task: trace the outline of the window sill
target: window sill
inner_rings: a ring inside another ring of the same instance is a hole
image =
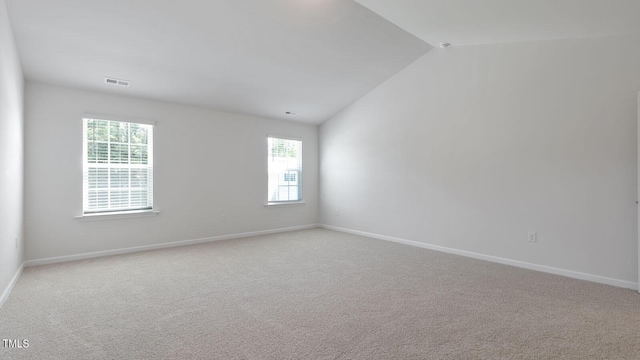
[[[92,221],[111,220],[129,218],[147,217],[156,216],[159,214],[159,211],[149,210],[144,210],[140,211],[127,211],[119,212],[101,213],[89,214],[77,216],[75,218],[82,221]]]
[[[294,201],[290,202],[269,202],[265,204],[265,207],[272,207],[291,206],[301,206],[306,204],[306,202],[300,201]]]

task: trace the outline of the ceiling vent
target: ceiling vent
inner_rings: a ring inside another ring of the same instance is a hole
[[[130,81],[117,79],[113,78],[105,77],[105,83],[113,85],[121,86],[125,87],[129,87],[130,85]]]

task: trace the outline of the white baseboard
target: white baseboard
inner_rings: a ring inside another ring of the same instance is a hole
[[[451,248],[398,238],[355,230],[328,225],[320,224],[317,226],[327,229],[388,241],[409,245],[432,250],[468,257],[533,270],[583,280],[630,289],[638,290],[638,283],[595,275],[542,265],[530,263],[504,258]]]
[[[223,235],[205,238],[195,239],[149,245],[109,250],[56,257],[52,257],[40,259],[30,260],[26,261],[24,265],[26,267],[73,261],[121,254],[174,247],[190,245],[217,241],[248,237],[278,233],[315,228],[320,225],[315,224],[274,229],[251,232]]]
[[[0,297],[0,308],[1,308],[8,297],[13,288],[21,274],[25,266],[25,263],[22,263],[21,265],[8,285]]]

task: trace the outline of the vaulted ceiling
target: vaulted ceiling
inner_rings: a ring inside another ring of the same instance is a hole
[[[267,117],[319,123],[359,98],[429,50],[431,46],[411,35],[364,7],[350,0],[197,0],[179,1],[157,0],[120,0],[98,1],[76,0],[6,0],[19,53],[27,79],[81,88],[207,107]],[[120,88],[104,83],[105,76],[131,81],[130,88]],[[295,116],[284,115],[288,111],[295,112]]]
[[[247,114],[319,124],[362,96],[442,42],[449,42],[456,46],[491,43],[640,34],[640,0],[297,0],[121,0],[99,1],[73,0],[6,0],[26,79],[98,91],[206,107]],[[128,88],[105,84],[105,76],[132,81]]]
[[[435,45],[444,42],[449,42],[455,46],[511,42],[581,38],[599,38],[640,34],[640,0],[392,0],[354,0],[428,43]]]

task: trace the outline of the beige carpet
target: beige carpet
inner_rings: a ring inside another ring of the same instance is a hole
[[[321,229],[308,230],[30,268],[26,269],[0,312],[0,339],[29,339],[29,348],[0,348],[1,359],[492,359],[640,359],[640,296],[637,292]]]

